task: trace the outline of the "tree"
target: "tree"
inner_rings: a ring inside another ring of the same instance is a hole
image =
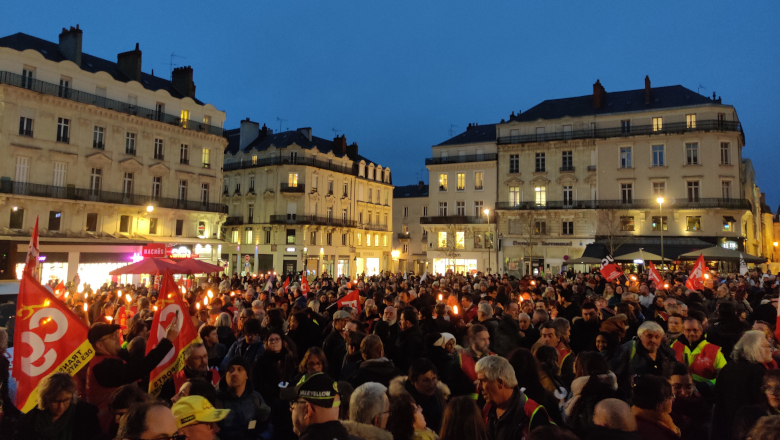
[[[430,231],[436,234],[434,238],[436,245],[436,249],[440,251],[440,257],[448,260],[449,264],[449,268],[455,271],[455,265],[454,260],[460,257],[460,251],[465,250],[466,236],[471,236],[472,232],[470,228],[464,228],[462,225],[453,223],[442,224],[442,229],[435,231]],[[440,237],[439,231],[446,233],[446,237]]]
[[[615,252],[624,244],[632,237],[626,233],[633,230],[634,223],[623,225],[623,217],[629,217],[626,212],[621,212],[609,210],[599,211],[598,217],[597,234],[597,238],[602,238],[607,246],[610,255],[614,256]]]
[[[510,234],[515,234],[520,236],[524,240],[519,243],[524,255],[522,262],[525,263],[525,256],[528,256],[529,266],[531,269],[533,266],[533,250],[539,238],[547,234],[547,230],[546,219],[537,219],[533,212],[527,212],[521,214],[519,218],[512,218],[509,220],[510,224]],[[521,272],[524,273],[524,268]]]

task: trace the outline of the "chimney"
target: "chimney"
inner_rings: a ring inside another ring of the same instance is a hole
[[[117,64],[120,71],[131,80],[141,82],[141,73],[142,53],[139,48],[139,44],[136,43],[135,49],[127,52],[121,53],[117,55]]]
[[[260,132],[261,137],[265,137],[272,134],[273,133],[272,129],[268,129],[265,123],[264,124]]]
[[[246,119],[241,121],[240,127],[240,131],[239,150],[242,151],[251,143],[259,137],[260,131],[259,127],[259,123],[253,122],[247,117]]]
[[[298,131],[304,135],[308,140],[310,143],[312,140],[312,129],[309,127],[306,127],[302,128],[298,128],[297,131]]]
[[[340,153],[343,157],[347,152],[347,147],[345,135],[340,136],[342,137],[337,136],[334,138],[333,145],[333,149],[334,153]]]
[[[645,78],[645,103],[646,105],[651,103],[651,83],[648,75]]]
[[[189,66],[175,68],[172,73],[172,86],[186,97],[195,98],[195,86],[193,80],[193,69]]]
[[[81,67],[82,51],[82,30],[79,29],[78,23],[76,27],[70,27],[70,29],[63,28],[61,33],[59,36],[59,48],[62,55],[68,60],[74,62],[77,66]]]
[[[418,184],[418,189],[421,190],[424,188],[424,181],[419,181]]]
[[[352,144],[348,145],[346,151],[347,151],[347,155],[351,160],[356,161],[357,161],[358,155],[358,144],[353,142]]]
[[[594,109],[599,109],[603,106],[605,98],[605,90],[598,79],[593,85],[593,105]]]

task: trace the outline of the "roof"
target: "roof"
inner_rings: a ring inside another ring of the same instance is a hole
[[[607,92],[602,107],[596,110],[593,106],[593,94],[576,97],[546,100],[523,113],[510,117],[510,121],[528,122],[543,119],[557,119],[565,117],[578,117],[662,109],[697,105],[720,104],[720,99],[714,100],[701,95],[680,85],[651,88],[651,100],[650,104],[645,104],[645,89],[613,92]]]
[[[393,191],[393,199],[404,198],[409,198],[428,197],[429,193],[429,185],[421,185],[418,184],[414,185],[410,185],[395,187]]]
[[[437,145],[438,146],[455,145],[475,143],[496,142],[496,124],[487,124],[485,125],[478,125],[472,126],[462,133],[452,138]]]
[[[58,43],[52,42],[22,33],[17,33],[0,39],[0,46],[20,51],[28,50],[34,50],[38,52],[49,61],[60,62],[67,60],[60,51]],[[116,63],[82,52],[81,70],[92,73],[106,72],[116,80],[127,84],[131,80],[120,71]],[[185,96],[174,88],[169,80],[141,72],[141,84],[145,89],[153,91],[164,90],[174,97],[181,99]],[[197,104],[204,105],[202,101],[192,98]]]

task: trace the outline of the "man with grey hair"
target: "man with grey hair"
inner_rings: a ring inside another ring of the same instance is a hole
[[[183,369],[173,375],[172,380],[167,382],[163,387],[160,395],[167,396],[172,396],[176,393],[180,393],[182,385],[190,380],[196,378],[202,379],[210,383],[216,387],[220,380],[220,376],[216,370],[209,369],[208,362],[208,353],[204,343],[193,343],[185,349],[184,354],[185,365]],[[167,388],[172,381],[173,389]]]
[[[654,321],[645,321],[638,329],[636,338],[620,346],[616,351],[610,362],[610,368],[618,378],[618,390],[620,397],[626,399],[630,398],[631,383],[630,379],[634,376],[648,374],[662,376],[664,367],[667,363],[676,362],[674,350],[662,342],[665,335],[663,328]]]
[[[516,439],[525,438],[534,428],[553,424],[545,408],[530,399],[519,389],[514,369],[508,361],[502,357],[495,356],[481,358],[475,366],[479,391],[487,403],[482,413],[487,415],[487,424],[488,438],[492,440]]]
[[[341,421],[349,434],[363,439],[380,440],[390,440],[394,437],[390,432],[384,430],[389,416],[389,400],[387,396],[387,389],[384,385],[374,382],[368,382],[354,389],[350,399],[349,414],[349,421]]]
[[[481,301],[477,307],[477,316],[472,320],[472,324],[480,324],[486,327],[491,337],[491,342],[495,340],[496,332],[499,326],[499,321],[493,315],[493,307],[487,301]],[[491,343],[491,349],[494,347]]]

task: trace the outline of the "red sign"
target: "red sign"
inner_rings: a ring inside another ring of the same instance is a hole
[[[248,255],[245,256],[245,261],[248,262],[250,261],[250,256]]]
[[[361,311],[359,300],[359,290],[354,290],[337,301],[338,308],[341,308],[347,306],[357,309],[359,314]]]
[[[146,245],[142,249],[142,257],[163,258],[166,256],[166,248],[164,243],[154,243]]]
[[[612,281],[620,277],[623,273],[619,266],[615,263],[613,257],[610,255],[605,256],[602,260],[600,272],[604,278],[608,281]]]

